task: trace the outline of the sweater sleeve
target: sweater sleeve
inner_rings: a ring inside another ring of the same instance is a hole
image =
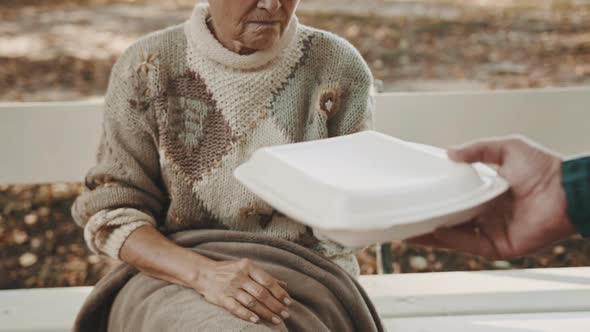
[[[571,221],[574,226],[581,235],[586,238],[590,238],[590,156],[587,157],[569,160],[563,163],[562,172],[562,183],[566,193],[567,207],[568,214]]]
[[[154,69],[149,57],[143,63],[140,55],[128,49],[113,67],[105,100],[103,120],[103,130],[97,153],[96,165],[88,171],[85,180],[86,190],[77,198],[72,207],[72,215],[77,224],[84,228],[84,236],[88,246],[93,252],[110,256],[119,260],[119,251],[127,237],[140,226],[157,224],[156,220],[164,209],[166,196],[162,190],[155,120],[150,122],[150,111],[149,94],[145,87],[149,70]]]
[[[353,46],[347,44],[345,60],[342,69],[340,81],[341,90],[339,93],[338,111],[328,120],[328,131],[330,137],[352,134],[361,131],[373,129],[374,99],[374,93],[373,78],[370,69],[362,57]]]

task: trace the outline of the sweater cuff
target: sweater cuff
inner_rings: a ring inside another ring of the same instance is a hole
[[[562,166],[562,182],[566,195],[568,216],[573,225],[582,236],[586,238],[590,238],[590,156],[587,157],[569,160],[564,162]]]
[[[138,228],[145,225],[151,225],[151,223],[144,221],[136,222],[131,224],[127,224],[116,229],[110,234],[102,246],[101,251],[105,254],[115,259],[120,260],[120,251],[123,245],[132,232]]]
[[[97,213],[91,217],[85,228],[84,233],[85,239],[90,249],[96,253],[102,253],[116,259],[120,260],[119,253],[124,243],[131,233],[140,227],[146,225],[151,225],[155,227],[156,223],[154,218],[148,214],[138,210],[130,208],[122,208],[113,210],[104,210]]]

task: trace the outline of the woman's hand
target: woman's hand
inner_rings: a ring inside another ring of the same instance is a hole
[[[186,287],[195,289],[199,293],[209,302],[227,309],[231,313],[240,318],[257,324],[261,318],[274,323],[279,324],[289,316],[286,306],[290,305],[293,301],[286,291],[286,284],[274,278],[247,259],[236,261],[214,261],[187,248],[181,247],[169,240],[151,225],[146,225],[135,230],[124,243],[119,258],[135,267],[146,275]]]
[[[283,319],[290,318],[286,307],[293,302],[286,290],[286,283],[273,278],[270,274],[259,268],[251,261],[247,259],[236,261],[212,261],[206,266],[201,267],[196,279],[188,283],[209,302],[224,308],[237,317],[257,324],[261,318],[276,324],[281,324]]]

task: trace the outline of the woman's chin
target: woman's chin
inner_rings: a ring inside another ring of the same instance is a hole
[[[244,43],[248,48],[258,50],[263,50],[271,48],[274,44],[278,42],[281,36],[281,29],[279,25],[271,25],[267,26],[263,25],[251,25],[249,30],[243,35],[243,39]]]
[[[261,51],[266,50],[271,48],[279,41],[280,37],[280,35],[276,34],[272,34],[271,36],[267,35],[257,36],[257,38],[254,38],[247,43],[245,43],[247,48],[252,49],[257,51]]]

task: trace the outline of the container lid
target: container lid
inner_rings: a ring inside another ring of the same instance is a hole
[[[373,131],[366,131],[355,134],[315,141],[262,148],[256,151],[249,160],[234,171],[235,177],[250,190],[278,210],[292,218],[314,228],[337,230],[385,229],[395,225],[417,222],[454,213],[480,205],[496,197],[508,189],[508,184],[489,167],[482,164],[460,164],[449,160],[444,150],[433,147],[407,142]]]

